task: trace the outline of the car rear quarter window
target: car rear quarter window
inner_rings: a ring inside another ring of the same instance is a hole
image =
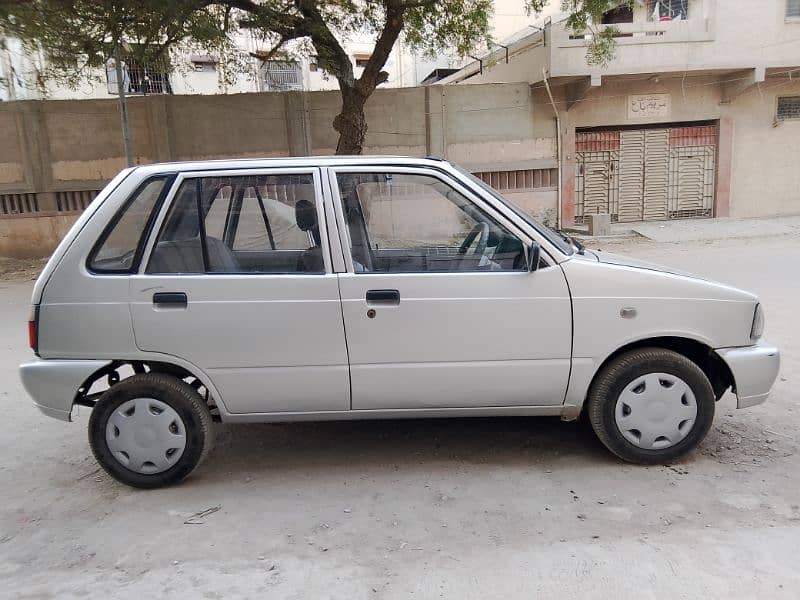
[[[144,235],[152,222],[155,210],[167,186],[168,176],[149,179],[139,187],[115,216],[110,225],[104,232],[89,258],[89,269],[98,273],[128,273],[133,271],[140,256]]]

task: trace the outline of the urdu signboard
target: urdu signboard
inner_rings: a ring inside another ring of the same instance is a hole
[[[670,94],[637,94],[628,96],[627,109],[627,115],[628,119],[656,119],[669,118],[671,111],[671,98]]]

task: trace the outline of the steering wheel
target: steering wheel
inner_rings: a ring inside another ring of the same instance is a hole
[[[467,235],[461,244],[458,250],[458,255],[462,256],[462,261],[466,258],[468,249],[470,248],[477,237],[478,241],[477,245],[471,254],[474,256],[482,256],[486,248],[489,236],[489,227],[487,223],[483,222],[478,222]]]

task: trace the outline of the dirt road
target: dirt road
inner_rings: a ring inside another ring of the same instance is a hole
[[[177,488],[145,492],[127,489],[97,469],[86,440],[87,408],[72,425],[48,419],[34,409],[17,380],[16,365],[29,358],[25,326],[31,282],[24,268],[0,281],[0,402],[4,409],[0,448],[0,597],[17,598],[337,598],[347,599],[404,598],[797,598],[800,593],[800,470],[798,466],[800,355],[800,239],[787,237],[680,244],[625,243],[606,248],[693,271],[760,293],[767,312],[767,338],[783,350],[782,372],[770,401],[759,407],[738,412],[730,395],[718,404],[714,428],[698,452],[677,465],[642,468],[615,461],[583,428],[553,419],[494,419],[220,426],[214,454],[192,478]]]

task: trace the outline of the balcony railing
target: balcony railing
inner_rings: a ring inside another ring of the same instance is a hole
[[[714,41],[714,32],[711,19],[705,18],[693,18],[686,20],[662,21],[649,21],[596,26],[597,31],[601,31],[607,28],[614,28],[617,32],[614,36],[619,45],[628,45],[658,43],[677,43]],[[589,32],[577,35],[567,28],[560,26],[555,26],[552,33],[554,45],[558,47],[580,47],[585,45],[587,41],[592,39],[593,34]]]

